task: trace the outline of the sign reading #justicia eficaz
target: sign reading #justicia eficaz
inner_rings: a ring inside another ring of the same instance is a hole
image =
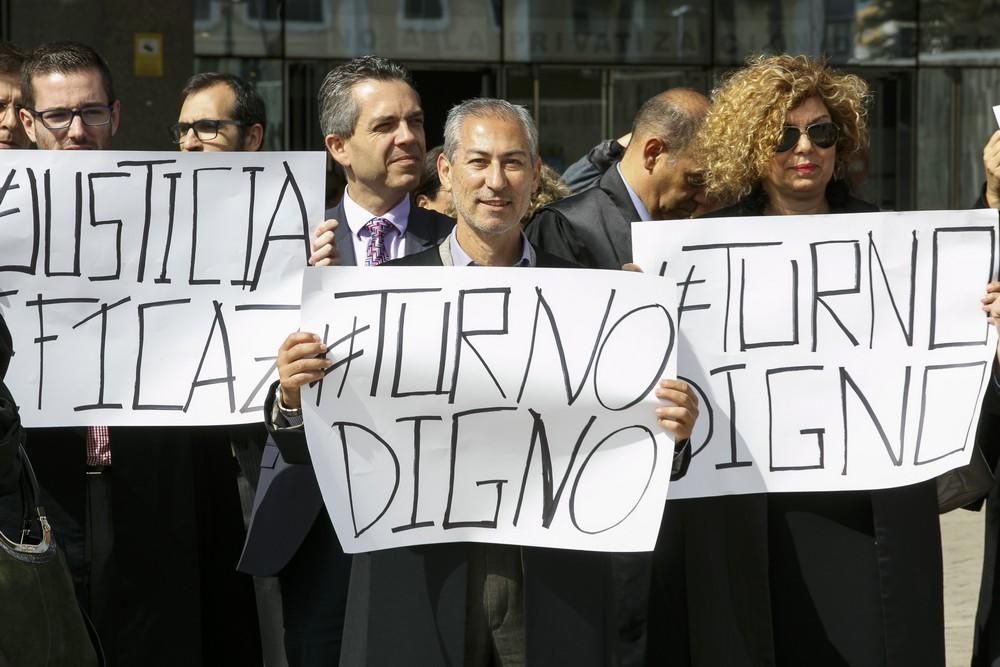
[[[261,421],[265,388],[274,375],[275,352],[286,334],[296,327],[301,273],[309,254],[309,228],[323,219],[324,162],[322,153],[177,153],[94,151],[1,151],[0,160],[0,311],[13,334],[15,353],[6,381],[20,404],[22,420],[28,426],[225,424]]]

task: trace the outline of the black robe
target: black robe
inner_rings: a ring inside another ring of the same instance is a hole
[[[877,491],[755,494],[671,501],[667,518],[669,563],[686,570],[683,581],[669,578],[660,581],[668,593],[651,607],[649,665],[749,666],[804,665],[883,665],[898,667],[945,665],[942,563],[935,480],[918,484]],[[850,196],[841,184],[834,182],[826,192],[831,213],[872,212],[877,208]],[[712,214],[715,218],[763,214],[766,198],[759,189],[737,204]]]
[[[986,500],[986,509],[983,567],[976,615],[972,667],[1000,667],[1000,615],[994,601],[1000,597],[1000,581],[996,576],[1000,559],[1000,484],[995,483]],[[994,471],[995,479],[1000,472],[1000,388],[997,384],[1000,379],[1000,365],[995,360],[991,379],[984,394],[977,434],[977,444]],[[981,198],[975,203],[975,208],[988,208],[983,187]],[[968,509],[979,510],[982,503],[978,503]]]

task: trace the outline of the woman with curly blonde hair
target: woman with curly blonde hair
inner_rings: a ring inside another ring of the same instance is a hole
[[[668,561],[677,566],[663,575],[666,593],[661,615],[651,606],[648,664],[789,666],[798,665],[944,666],[944,644],[941,547],[935,481],[873,491],[750,494],[672,502],[667,521],[671,527]],[[820,62],[801,56],[780,55],[753,59],[716,89],[701,137],[709,196],[728,206],[712,216],[811,214],[873,211],[877,208],[851,196],[844,177],[848,163],[864,151],[868,137],[864,118],[869,89],[859,77],[835,72]]]
[[[867,83],[855,75],[835,72],[818,61],[802,56],[781,55],[752,58],[746,67],[730,75],[713,94],[713,102],[700,136],[706,170],[706,195],[725,206],[741,200],[767,214],[802,214],[831,212],[848,205],[847,171],[849,163],[865,155],[868,138],[866,114],[869,95]],[[849,207],[872,211],[875,207],[855,201]]]

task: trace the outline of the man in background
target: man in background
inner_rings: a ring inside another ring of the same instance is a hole
[[[259,636],[253,606],[252,582],[233,571],[242,532],[233,458],[228,445],[214,428],[112,427],[98,425],[79,428],[28,428],[28,450],[47,498],[45,504],[72,571],[78,597],[96,625],[110,665],[260,665]],[[111,73],[104,59],[90,47],[73,41],[44,44],[27,56],[21,71],[22,121],[28,138],[43,150],[110,150],[120,119],[120,103],[115,94]]]
[[[258,151],[262,149],[266,125],[266,111],[264,102],[256,91],[249,83],[234,75],[214,72],[196,74],[190,78],[181,93],[182,104],[177,122],[169,128],[171,138],[182,151]]]
[[[18,106],[21,100],[20,81],[20,70],[24,60],[24,54],[12,44],[5,42],[0,42],[0,149],[8,149],[27,148],[29,143],[19,118]]]

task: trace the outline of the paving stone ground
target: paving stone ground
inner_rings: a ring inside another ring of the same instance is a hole
[[[974,622],[982,561],[984,511],[978,512],[956,510],[941,517],[942,539],[944,567],[944,592],[946,635],[947,667],[968,667],[970,662]]]

